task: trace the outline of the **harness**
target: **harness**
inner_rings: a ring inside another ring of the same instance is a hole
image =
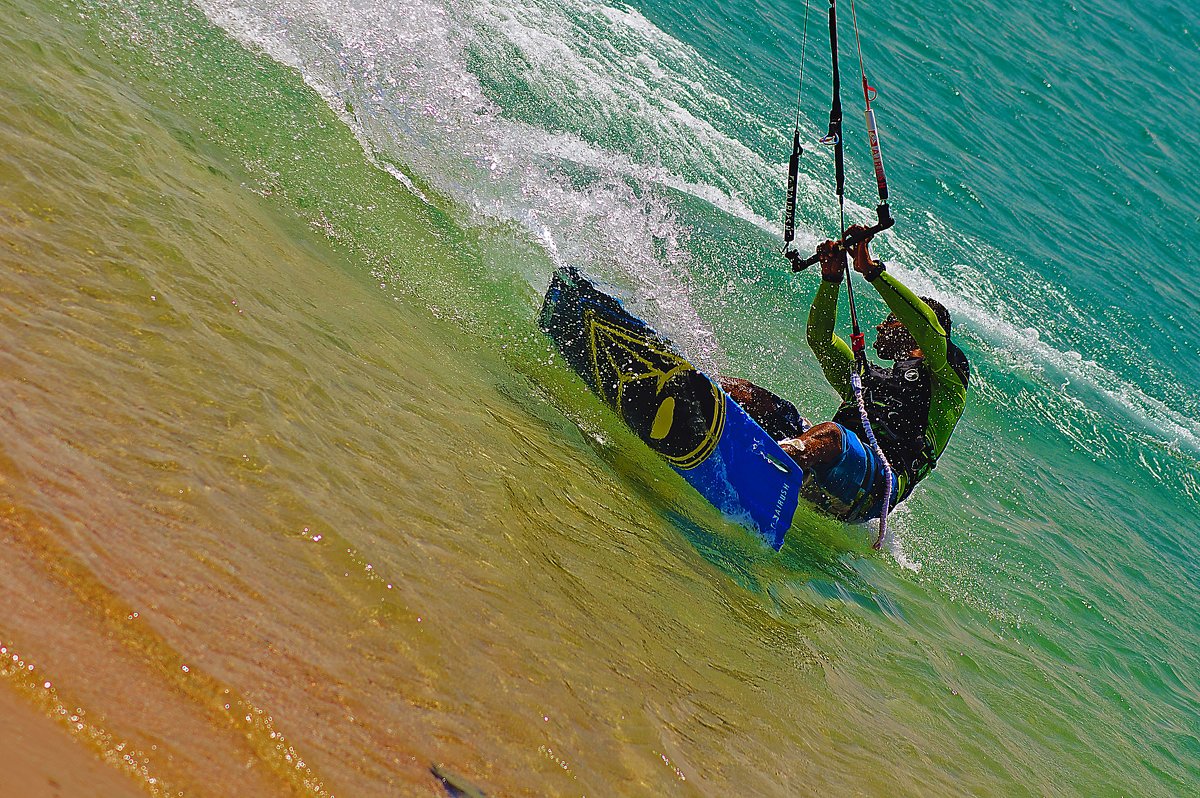
[[[921,357],[898,361],[888,369],[869,362],[863,380],[864,403],[871,427],[890,465],[896,470],[900,488],[897,504],[907,497],[915,486],[935,468],[938,456],[929,429],[929,415],[932,396],[930,371]],[[832,419],[866,440],[857,401],[842,402]],[[954,343],[948,343],[948,361],[965,386],[969,380],[969,365],[965,355]]]
[[[871,427],[888,462],[897,471],[902,485],[907,482],[907,488],[898,500],[904,498],[914,485],[931,471],[935,460],[931,443],[925,435],[931,399],[929,371],[920,358],[896,362],[891,368],[883,368],[869,362],[862,380],[864,404]],[[866,442],[867,438],[857,401],[845,401],[834,415],[833,421],[845,427]]]

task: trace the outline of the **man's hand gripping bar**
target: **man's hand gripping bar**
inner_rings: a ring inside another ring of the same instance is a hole
[[[835,251],[846,251],[864,240],[872,237],[876,234],[893,226],[896,220],[891,216],[889,207],[885,204],[877,207],[878,223],[874,226],[856,231],[838,242]],[[816,253],[807,258],[801,259],[797,250],[787,250],[783,253],[791,263],[793,272],[800,272],[818,262],[819,257]]]

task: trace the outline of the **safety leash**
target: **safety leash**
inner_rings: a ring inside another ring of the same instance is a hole
[[[865,72],[854,4],[851,0],[852,19],[861,73],[868,133],[880,202],[877,206],[877,224],[850,237],[846,236],[844,186],[845,180],[836,6],[836,0],[829,0],[828,20],[832,71],[832,94],[828,131],[819,143],[834,147],[835,191],[838,201],[840,238],[837,246],[843,252],[895,224],[889,208],[887,186],[875,117],[871,103],[878,93],[869,84]],[[881,507],[879,532],[873,546],[879,550],[885,541],[892,494],[893,471],[876,438],[869,419],[864,396],[863,379],[867,372],[864,336],[859,326],[852,279],[847,268],[846,287],[852,330],[851,340],[855,363],[850,382],[869,444],[882,465],[885,483]],[[799,117],[802,94],[804,54],[802,50],[801,63],[801,87],[798,94],[792,153],[790,157],[785,211],[784,254],[791,262],[793,271],[798,272],[818,262],[817,254],[803,260],[790,246],[794,238],[794,221],[798,164],[802,150],[799,139]],[[806,1],[805,28],[805,46],[806,40],[808,6]]]
[[[861,377],[858,373],[852,373],[851,378],[851,384],[858,407],[863,427],[866,432],[869,443],[882,464],[885,482],[880,514],[878,534],[873,544],[873,548],[877,550],[881,549],[886,539],[887,527],[887,518],[890,510],[893,488],[893,471],[875,436],[866,410]]]
[[[879,532],[872,546],[877,550],[882,548],[886,535],[887,521],[892,495],[893,470],[874,433],[865,404],[863,378],[867,372],[867,361],[865,351],[865,337],[859,326],[851,278],[847,268],[846,280],[847,296],[852,328],[851,343],[856,369],[851,375],[851,385],[859,411],[862,425],[872,449],[882,466],[885,483],[879,522]]]

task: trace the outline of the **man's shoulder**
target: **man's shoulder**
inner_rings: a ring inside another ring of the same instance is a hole
[[[966,390],[970,376],[970,364],[967,356],[960,348],[947,338],[946,357],[944,364],[939,361],[931,363],[928,357],[913,359],[909,361],[898,361],[893,367],[893,373],[898,374],[907,380],[915,380],[917,377],[908,377],[907,370],[915,367],[929,373],[939,372],[945,374],[944,366],[949,365],[951,371]]]

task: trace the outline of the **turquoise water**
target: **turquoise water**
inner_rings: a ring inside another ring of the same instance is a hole
[[[84,359],[43,358],[14,321],[4,340],[32,373],[100,373],[166,359],[174,376],[128,399],[152,408],[207,395],[188,353],[204,342],[213,376],[242,410],[199,414],[186,442],[158,444],[176,461],[235,458],[224,438],[243,434],[250,477],[204,471],[205,507],[186,505],[158,555],[183,568],[212,554],[179,554],[207,523],[247,552],[199,578],[206,596],[273,596],[256,611],[173,601],[169,582],[87,566],[123,602],[162,605],[164,640],[269,712],[334,792],[366,795],[429,788],[428,763],[442,760],[495,794],[620,794],[1191,795],[1200,781],[1200,335],[1200,293],[1191,281],[1200,250],[1195,132],[1200,31],[1184,3],[861,3],[856,7],[897,221],[876,248],[905,282],[944,301],[974,368],[967,413],[936,472],[896,514],[894,550],[875,556],[857,531],[802,517],[778,558],[709,514],[591,403],[535,330],[536,309],[554,263],[568,262],[608,284],[705,367],[758,380],[820,418],[836,407],[804,343],[803,322],[816,274],[790,275],[776,252],[806,9],[800,3],[722,2],[607,4],[585,0],[200,0],[178,3],[6,4],[6,16],[42,25],[4,38],[6,63],[38,66],[6,84],[6,102],[34,119],[10,140],[54,143],[9,154],[21,199],[5,198],[11,286],[28,273],[97,300],[129,273],[83,279],[33,242],[41,202],[67,207],[71,175],[89,174],[75,242],[93,234],[123,258],[164,256],[183,286],[226,286],[273,320],[254,334],[200,337],[231,324],[198,298],[177,311],[178,354],[113,345]],[[806,142],[798,216],[801,249],[835,232],[831,156],[819,146],[829,105],[823,4],[811,7],[800,123]],[[55,467],[6,466],[11,505],[44,518],[102,517],[140,499],[139,478],[113,466],[71,469],[112,506],[65,510]],[[872,218],[874,202],[848,3],[841,7],[850,221]],[[111,434],[89,402],[55,416],[58,400],[17,393],[22,413],[3,423],[14,441],[36,415],[97,441]],[[155,162],[124,168],[88,131],[126,129],[134,146],[214,181],[188,193]],[[219,635],[251,624],[303,666],[265,665]],[[102,220],[128,185],[146,186],[137,241]],[[65,648],[15,621],[0,630],[46,661]],[[127,738],[169,748],[173,733],[108,713]],[[170,284],[169,269],[143,264],[122,303]],[[46,288],[9,288],[13,319],[38,316]],[[348,617],[310,608],[309,581],[335,586]],[[62,547],[87,562],[118,547],[64,532]],[[338,552],[300,557],[274,538],[338,541]],[[204,795],[205,769],[162,764],[169,777]],[[240,267],[241,258],[295,268],[295,282]],[[357,722],[303,709],[309,683],[325,702]],[[381,578],[409,592],[371,612]],[[860,310],[873,325],[883,306],[863,289]],[[342,649],[321,635],[344,624],[356,629]],[[84,337],[119,339],[100,319]],[[89,395],[67,375],[58,396]],[[127,521],[153,540],[159,521]],[[418,631],[420,606],[441,634]],[[324,795],[307,777],[287,788]],[[349,580],[361,565],[386,576]]]

